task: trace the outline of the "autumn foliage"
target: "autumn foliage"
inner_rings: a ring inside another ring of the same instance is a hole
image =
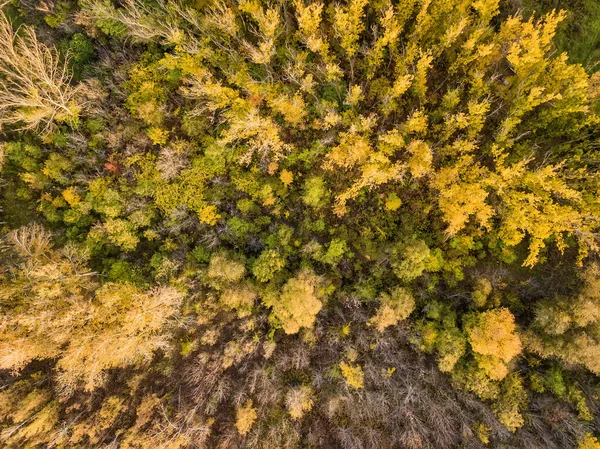
[[[600,81],[596,66],[577,65],[561,47],[570,12],[550,9],[544,0],[535,14],[511,0],[363,0],[318,1],[66,0],[0,2],[0,446],[8,448],[200,449],[205,448],[597,448],[600,351],[599,173]]]

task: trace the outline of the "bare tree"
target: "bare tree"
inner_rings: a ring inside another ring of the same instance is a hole
[[[37,39],[34,29],[29,26],[22,26],[15,30],[4,12],[0,11],[0,129],[6,125],[18,125],[20,130],[37,129],[46,132],[51,129],[55,121],[72,123],[77,120],[81,105],[77,95],[80,87],[71,85],[72,75],[68,67],[68,54],[62,61],[55,48],[50,48]]]
[[[183,33],[178,26],[179,17],[175,13],[182,9],[177,2],[168,2],[164,0],[158,0],[151,6],[140,0],[125,0],[121,8],[116,8],[105,2],[94,0],[80,0],[83,13],[95,20],[110,20],[115,21],[126,27],[128,37],[137,42],[149,42],[157,39],[166,44],[179,43],[183,38]]]

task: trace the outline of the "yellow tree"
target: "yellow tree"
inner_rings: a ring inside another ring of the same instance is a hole
[[[94,274],[86,267],[85,258],[73,248],[53,249],[51,245],[51,234],[40,225],[33,224],[7,234],[6,240],[9,246],[3,257],[4,270],[0,284],[0,295],[3,317],[0,327],[0,365],[1,369],[20,370],[32,360],[56,357],[71,340],[73,331],[84,325],[90,312],[90,296],[97,285]]]
[[[141,365],[152,360],[155,351],[170,349],[170,325],[178,314],[182,296],[175,288],[163,286],[145,292],[130,284],[108,283],[95,292],[95,300],[92,305],[86,325],[73,334],[69,345],[62,353],[58,365],[61,370],[59,379],[65,388],[75,388],[82,380],[85,389],[90,391],[103,384],[107,369]]]
[[[388,294],[382,295],[380,306],[375,315],[369,320],[368,324],[374,326],[379,332],[383,332],[387,327],[395,325],[400,321],[405,320],[411,314],[415,307],[415,301],[410,291],[405,288],[400,287],[393,290]]]
[[[500,308],[472,315],[468,317],[465,325],[468,341],[475,355],[479,367],[493,380],[502,380],[508,373],[507,363],[521,353],[522,347],[521,341],[517,333],[513,314],[507,308]]]
[[[12,251],[7,258],[9,264],[0,287],[4,318],[0,327],[0,368],[18,371],[35,359],[58,358],[59,382],[67,393],[83,384],[89,391],[103,383],[105,371],[112,368],[136,365],[149,361],[156,350],[169,348],[169,323],[179,312],[182,295],[172,287],[160,287],[145,291],[127,283],[108,283],[99,288],[94,274],[87,269],[84,258],[75,248],[69,247],[55,251],[50,247],[51,235],[39,225],[31,225],[10,233],[7,238]]]
[[[283,329],[287,334],[293,334],[298,333],[301,328],[311,328],[315,321],[318,313],[322,307],[321,278],[312,272],[307,270],[299,272],[284,285],[279,295],[271,295],[263,299],[266,305],[271,307],[275,318],[280,322]]]

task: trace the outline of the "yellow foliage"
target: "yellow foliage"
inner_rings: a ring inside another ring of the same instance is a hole
[[[73,388],[81,379],[86,390],[90,391],[104,383],[104,371],[111,368],[139,365],[152,359],[155,350],[168,348],[170,338],[168,327],[171,318],[177,315],[182,298],[181,294],[171,287],[160,287],[144,292],[129,284],[108,283],[96,291],[96,300],[89,312],[87,324],[71,336],[70,344],[62,353],[58,366],[60,370],[59,379],[65,388]]]
[[[222,284],[231,284],[241,280],[246,275],[246,269],[243,263],[233,259],[228,258],[225,254],[220,253],[212,256],[209,263],[207,274],[210,279],[218,286]]]
[[[399,209],[402,204],[402,200],[399,198],[393,193],[389,195],[388,196],[385,205],[386,209],[392,211]]]
[[[198,213],[198,217],[201,222],[212,226],[216,225],[216,224],[221,217],[217,210],[216,206],[213,205],[209,205],[202,208]]]
[[[226,344],[225,349],[222,356],[221,364],[224,370],[232,366],[241,362],[245,357],[253,352],[257,349],[257,341],[239,341],[230,341]]]
[[[227,310],[235,309],[240,318],[250,315],[256,299],[258,295],[255,289],[249,284],[242,284],[227,289],[222,293],[219,301],[222,306]]]
[[[398,322],[406,319],[414,309],[415,305],[414,299],[410,291],[404,288],[400,287],[395,289],[389,294],[384,294],[381,300],[381,304],[375,316],[370,319],[368,324],[375,327],[379,332],[383,332],[387,326],[396,325]]]
[[[340,144],[332,149],[330,154],[328,154],[324,167],[327,170],[333,170],[335,166],[342,168],[348,169],[353,167],[357,164],[362,164],[373,151],[368,139],[363,135],[355,133],[340,133]]]
[[[378,38],[373,47],[368,59],[369,68],[367,78],[371,79],[375,74],[376,69],[380,66],[383,60],[386,47],[391,51],[395,50],[398,39],[400,35],[409,11],[408,5],[399,5],[399,11],[395,11],[394,6],[390,3],[386,8],[381,8],[382,14],[379,19],[383,31],[382,35]]]
[[[536,25],[532,16],[527,22],[521,22],[520,17],[513,17],[508,19],[504,22],[500,32],[500,36],[511,42],[506,57],[512,68],[517,75],[524,78],[530,77],[532,73],[537,73],[536,66],[544,63],[546,58],[546,54],[550,48],[557,26],[566,16],[565,11],[555,11],[540,19]],[[528,80],[531,83],[535,80]]]
[[[362,19],[364,16],[364,8],[367,4],[369,0],[350,0],[347,6],[343,6],[339,4],[335,6],[334,27],[337,36],[340,40],[340,44],[350,59],[358,52],[358,43],[359,37],[365,27],[364,21]]]
[[[78,205],[81,201],[81,199],[77,193],[76,188],[74,187],[68,187],[67,189],[63,190],[62,195],[63,197],[67,202],[70,206],[74,206]]]
[[[189,85],[182,91],[189,97],[202,99],[205,107],[212,112],[228,107],[235,103],[239,96],[238,91],[228,87],[223,86],[220,80],[213,81],[210,77],[196,76],[191,78]]]
[[[229,36],[236,36],[239,30],[239,28],[236,22],[236,14],[233,9],[222,2],[215,2],[206,17],[206,23],[210,26],[214,26],[224,33]]]
[[[508,374],[506,364],[519,354],[522,348],[521,341],[517,333],[513,314],[507,308],[499,308],[473,315],[467,323],[466,328],[468,339],[472,349],[476,353],[479,366],[494,380],[500,380]]]
[[[489,442],[489,434],[491,430],[491,428],[482,423],[478,423],[474,430],[476,434],[478,439],[484,444],[487,445]]]
[[[418,109],[409,116],[406,122],[403,127],[406,133],[413,134],[426,135],[428,128],[428,117],[422,109]]]
[[[147,130],[148,137],[152,140],[153,144],[158,145],[166,145],[169,134],[169,131],[156,127],[152,127]]]
[[[135,140],[135,127],[97,131],[96,117],[109,110],[103,101],[86,103],[91,146],[137,153],[126,160],[123,176],[100,176],[90,181],[47,150],[52,144],[71,153],[80,132],[66,129],[43,140],[44,148],[0,143],[0,169],[6,153],[19,198],[40,199],[40,210],[50,220],[63,220],[72,227],[64,235],[92,248],[97,266],[106,255],[109,279],[140,279],[137,269],[119,271],[136,257],[166,254],[147,274],[156,281],[188,286],[193,296],[186,304],[186,323],[198,320],[181,355],[198,347],[197,378],[207,371],[205,391],[193,390],[202,413],[186,413],[186,388],[180,398],[157,385],[166,397],[148,396],[137,406],[135,423],[129,430],[115,428],[123,413],[130,424],[137,401],[104,395],[104,403],[55,403],[46,382],[66,396],[78,387],[92,390],[103,385],[111,369],[122,378],[155,358],[156,351],[174,352],[172,327],[179,319],[182,294],[170,285],[145,290],[136,283],[112,282],[99,286],[99,277],[88,270],[82,249],[52,249],[50,234],[35,225],[8,234],[0,271],[0,369],[18,372],[35,360],[51,360],[57,376],[16,393],[21,386],[0,391],[0,409],[11,447],[120,445],[129,449],[203,447],[212,422],[200,420],[202,415],[220,417],[221,396],[227,392],[230,374],[251,374],[251,388],[237,391],[236,429],[247,436],[262,410],[240,400],[249,391],[261,398],[261,406],[271,402],[266,387],[277,370],[255,370],[253,357],[279,355],[262,319],[234,320],[252,314],[257,298],[272,311],[268,323],[290,335],[304,331],[296,343],[314,346],[324,333],[314,327],[328,291],[370,298],[394,276],[404,285],[417,281],[423,297],[454,286],[468,272],[485,273],[468,291],[426,303],[418,326],[420,348],[436,354],[440,371],[450,372],[455,382],[491,404],[502,423],[512,431],[524,424],[522,412],[527,396],[521,377],[509,369],[525,343],[529,352],[600,373],[600,268],[592,265],[583,273],[580,293],[570,298],[551,292],[532,306],[535,317],[521,334],[509,308],[490,309],[501,302],[491,286],[510,285],[503,303],[515,307],[511,293],[531,288],[504,283],[506,270],[489,269],[487,262],[499,255],[507,266],[521,244],[530,246],[522,265],[529,268],[546,258],[545,247],[551,244],[561,253],[575,240],[580,246],[580,262],[597,244],[599,217],[596,159],[598,76],[588,77],[583,67],[569,64],[567,55],[553,55],[552,39],[563,12],[523,21],[521,16],[490,22],[499,9],[499,0],[376,0],[264,2],[260,0],[179,2],[131,0],[114,7],[107,1],[80,0],[88,32],[107,29],[144,42],[157,42],[167,54],[154,64],[155,50],[147,51],[131,73],[130,113],[147,124],[146,134],[155,145],[165,145],[170,138],[165,124],[196,143],[143,152],[148,139]],[[72,94],[73,104],[49,105],[42,85],[24,89],[5,68],[14,65],[1,51],[17,50],[14,60],[30,67],[19,55],[38,42],[28,26],[15,35],[0,16],[0,99],[17,91],[34,103],[5,106],[9,125],[64,121],[76,127],[78,86],[55,60],[55,52],[40,45],[41,56],[64,82],[52,94]],[[410,291],[402,287],[381,294],[379,308],[367,323],[380,333],[409,317],[416,304]],[[293,445],[299,421],[313,408],[317,394],[304,384],[284,391],[290,417],[280,420],[286,442],[270,441],[272,446]],[[356,313],[351,324],[334,323],[328,337],[374,349],[380,339],[363,340]],[[350,350],[338,367],[349,388],[362,389],[365,381],[357,350]],[[584,420],[592,417],[581,389],[567,387],[566,395]],[[300,345],[289,360],[304,382],[306,358]],[[193,255],[209,267],[183,266],[185,247],[199,243]],[[189,211],[198,215],[200,228],[178,241],[176,227],[190,228]],[[152,369],[152,380],[166,378],[174,365],[168,360]],[[391,384],[399,379],[389,360],[376,371]],[[125,258],[115,252],[135,251],[142,236],[154,243]],[[600,446],[589,434],[580,441],[580,449]],[[218,433],[210,441],[224,446],[236,440]],[[269,425],[263,423],[247,444],[260,446],[259,436]],[[490,438],[488,427],[474,428],[484,445]],[[217,224],[224,215],[229,225],[206,230]],[[245,279],[247,262],[256,280]],[[210,322],[217,315],[232,323]],[[94,164],[95,158],[81,158],[82,164]],[[466,306],[476,312],[459,316]],[[63,436],[49,437],[59,427]]]
[[[345,379],[347,384],[355,389],[359,389],[363,388],[364,384],[364,373],[360,365],[356,364],[357,365],[348,364],[343,361],[339,363],[342,375]]]
[[[323,7],[323,3],[319,2],[310,3],[308,6],[304,6],[300,0],[295,0],[294,4],[296,11],[296,16],[299,26],[298,32],[306,46],[314,53],[321,53],[323,57],[327,57],[328,45],[325,40],[321,37],[319,29],[321,22],[321,18]]]
[[[8,239],[14,251],[22,258],[13,266],[7,267],[5,277],[0,278],[0,300],[4,305],[2,322],[0,326],[0,368],[18,371],[32,360],[56,357],[61,353],[61,349],[71,340],[73,331],[83,325],[89,312],[87,294],[97,286],[96,280],[85,266],[85,260],[71,248],[60,251],[53,251],[50,246],[51,236],[42,226],[34,224],[11,232]]]
[[[294,179],[293,173],[292,172],[285,169],[281,171],[280,175],[280,179],[286,187],[290,186]]]
[[[0,393],[0,417],[3,421],[3,430],[0,436],[2,447],[13,449],[29,448],[37,447],[46,443],[59,435],[57,426],[59,422],[60,407],[57,401],[52,400],[52,395],[49,390],[38,388],[33,384],[40,382],[37,372],[29,379],[19,381],[6,385]]]
[[[286,121],[292,125],[297,126],[302,124],[305,120],[307,114],[306,105],[301,95],[297,93],[292,97],[281,95],[276,97],[270,101],[270,105],[276,112],[281,113]]]
[[[252,407],[252,401],[248,400],[245,405],[236,409],[236,421],[235,425],[238,431],[242,435],[247,434],[250,429],[255,421],[257,417],[256,409]]]
[[[370,156],[368,161],[362,165],[360,178],[354,182],[354,184],[345,191],[337,195],[334,209],[334,213],[339,216],[345,215],[347,201],[354,198],[359,194],[360,190],[366,187],[370,189],[394,180],[400,179],[405,171],[405,166],[401,162],[393,164],[388,157],[381,152],[373,152]],[[329,155],[343,160],[344,156],[339,154],[334,154],[333,152]]]
[[[359,102],[360,101],[361,101],[363,97],[363,93],[361,87],[358,85],[352,85],[349,90],[346,99],[347,104],[351,106],[357,106]]]
[[[391,98],[398,98],[408,91],[411,86],[414,79],[414,76],[410,74],[406,74],[397,78],[394,83],[390,92]]]
[[[255,107],[248,110],[244,110],[237,112],[232,110],[229,123],[229,127],[223,131],[220,143],[224,145],[232,144],[238,141],[246,141],[248,148],[245,154],[241,157],[240,161],[244,164],[249,164],[254,154],[258,154],[261,158],[276,161],[282,158],[292,147],[288,144],[284,143],[281,139],[278,127],[272,119],[268,117],[261,117],[258,110]]]
[[[39,129],[42,134],[47,134],[57,125],[53,122],[61,122],[73,125],[77,124],[83,101],[80,94],[82,86],[72,82],[72,71],[70,67],[71,53],[59,54],[56,48],[47,46],[37,38],[34,27],[27,25],[20,26],[16,32],[8,14],[0,9],[0,76],[2,80],[0,84],[0,130],[3,126],[18,125],[21,131]]]
[[[433,156],[430,148],[428,144],[420,140],[413,140],[408,146],[406,150],[411,155],[407,165],[413,177],[420,178],[431,172]]]
[[[412,87],[418,97],[424,98],[427,92],[427,75],[429,70],[432,66],[433,56],[427,53],[422,53],[421,56],[417,62]]]
[[[326,81],[331,82],[337,81],[341,79],[343,77],[344,73],[340,67],[336,64],[332,62],[330,62],[325,65],[326,78],[325,76]]]
[[[437,172],[431,184],[440,190],[439,206],[448,224],[446,231],[448,235],[452,236],[465,227],[470,217],[473,216],[480,226],[488,227],[490,218],[494,216],[494,210],[486,201],[489,194],[482,179],[488,173],[476,164],[471,156],[465,156],[454,166],[443,168]]]
[[[578,444],[577,449],[600,449],[600,443],[597,438],[595,438],[592,434],[588,433],[585,436],[579,440]]]
[[[585,269],[581,275],[581,290],[577,296],[557,299],[540,303],[536,308],[534,321],[529,332],[525,332],[524,339],[527,349],[544,357],[555,357],[573,365],[582,365],[594,373],[600,373],[600,343],[597,336],[600,325],[600,267],[594,263]]]
[[[492,286],[489,280],[484,278],[477,278],[475,286],[476,287],[472,294],[473,301],[477,307],[484,307],[486,303],[487,299],[492,291]]]
[[[272,308],[274,316],[280,321],[284,331],[288,334],[294,334],[299,332],[300,328],[306,327],[309,328],[313,326],[316,316],[322,307],[319,288],[320,278],[310,271],[301,271],[299,274],[287,281],[282,290],[281,294],[278,299],[269,304]]]
[[[55,430],[59,420],[59,403],[51,402],[34,415],[31,421],[27,423],[27,425],[19,430],[19,436],[26,439],[32,440],[36,437],[47,434],[51,434]]]

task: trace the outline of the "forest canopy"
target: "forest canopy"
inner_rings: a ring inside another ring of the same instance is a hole
[[[315,448],[531,448],[600,449],[600,146],[599,9],[590,1],[514,0],[8,0],[0,3],[0,446],[8,448],[110,449]]]

